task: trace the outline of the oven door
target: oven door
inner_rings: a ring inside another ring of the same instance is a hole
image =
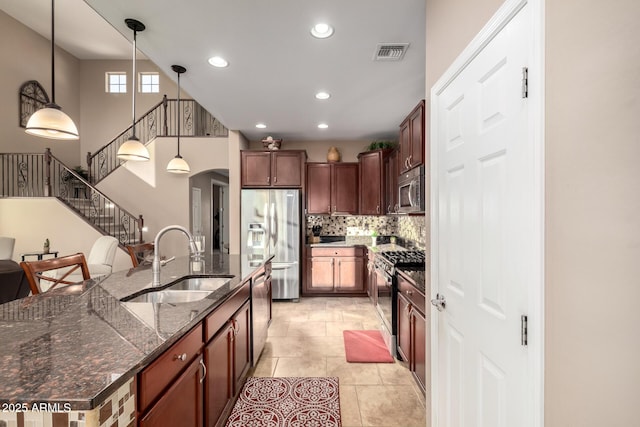
[[[377,309],[380,315],[381,319],[384,323],[387,330],[393,335],[393,306],[394,308],[393,299],[393,289],[392,278],[385,272],[379,269],[376,269],[377,299]]]
[[[376,309],[380,318],[380,331],[384,341],[390,353],[393,357],[397,357],[396,330],[395,332],[396,322],[396,300],[397,296],[394,282],[392,277],[383,270],[376,268],[376,273],[377,295],[378,300],[376,305]]]

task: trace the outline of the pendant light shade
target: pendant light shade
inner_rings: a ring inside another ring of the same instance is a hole
[[[190,168],[187,162],[182,157],[180,154],[180,132],[181,116],[180,93],[180,75],[185,72],[186,72],[186,68],[179,65],[172,65],[173,71],[177,73],[178,83],[177,112],[178,110],[177,129],[177,154],[168,164],[166,168],[168,172],[178,174],[186,174],[190,172]]]
[[[79,139],[78,129],[72,119],[61,110],[60,106],[55,103],[55,37],[54,0],[52,0],[51,9],[51,70],[52,98],[51,102],[41,109],[33,113],[29,119],[26,126],[25,132],[29,134],[50,139],[69,140],[75,140]]]
[[[132,90],[132,117],[132,134],[130,138],[122,144],[120,146],[117,153],[117,157],[121,160],[140,161],[147,161],[151,158],[149,152],[146,146],[140,142],[135,133],[135,126],[136,116],[135,112],[136,90],[136,69],[137,33],[146,29],[145,25],[134,19],[126,19],[125,22],[129,28],[133,31],[133,65],[132,82],[131,86]]]

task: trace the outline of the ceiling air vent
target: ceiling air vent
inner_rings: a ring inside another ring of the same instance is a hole
[[[376,51],[374,57],[374,61],[398,61],[402,59],[407,49],[408,49],[409,43],[382,43],[377,45]]]

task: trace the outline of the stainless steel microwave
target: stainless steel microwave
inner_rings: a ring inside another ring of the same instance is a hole
[[[412,169],[399,176],[398,183],[398,213],[423,213],[425,210],[425,197],[424,193],[425,173],[424,165],[419,167]]]

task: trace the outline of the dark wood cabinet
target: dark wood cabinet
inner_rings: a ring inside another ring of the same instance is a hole
[[[400,357],[405,361],[410,362],[411,348],[411,313],[410,315],[411,304],[408,299],[399,292],[397,300],[397,347]]]
[[[307,163],[306,180],[306,214],[319,214],[344,213],[357,214],[359,202],[358,197],[358,172],[359,168],[358,163]]]
[[[399,160],[400,174],[421,165],[424,164],[425,128],[425,101],[421,100],[418,104],[405,119],[401,124],[399,136],[400,142],[400,156]]]
[[[201,351],[203,343],[202,330],[202,325],[197,325],[138,374],[137,382],[138,386],[138,400],[137,409],[140,415],[145,413],[152,403],[156,401],[172,384],[190,362],[195,359]]]
[[[307,257],[306,280],[304,286],[305,294],[351,294],[366,295],[365,264],[364,249],[359,247],[350,248],[311,248]]]
[[[384,164],[386,176],[385,177],[385,190],[386,196],[385,209],[385,213],[390,214],[397,213],[399,208],[398,201],[398,185],[399,169],[398,165],[399,153],[399,148],[395,148],[386,158]]]
[[[377,150],[361,153],[358,156],[360,173],[359,210],[360,215],[380,215],[385,214],[387,201],[386,187],[387,173],[385,166],[386,159],[393,150],[387,149],[384,150]]]
[[[233,400],[233,329],[231,323],[227,323],[214,337],[205,347],[204,352],[205,365],[209,367],[205,383],[204,397],[206,426],[211,427],[216,425],[226,411],[230,409],[231,404]]]
[[[410,279],[404,277],[402,273],[398,273],[397,278],[398,291],[397,306],[398,310],[397,315],[397,344],[398,352],[403,359],[408,362],[410,370],[415,380],[425,395],[426,393],[426,323],[425,308],[426,302],[425,295],[411,283]]]
[[[294,188],[301,188],[304,182],[304,176],[306,157],[306,152],[302,150],[253,151],[242,150],[241,153],[241,184],[242,188],[275,188],[279,187]]]
[[[231,320],[233,332],[233,349],[234,361],[233,365],[234,379],[233,395],[237,394],[241,388],[247,373],[251,365],[250,328],[250,305],[248,300],[239,310]]]
[[[137,414],[138,424],[145,427],[174,425],[205,426],[209,427],[223,425],[235,399],[240,391],[251,365],[251,327],[250,282],[248,278],[235,292],[204,319],[139,373],[137,377]]]
[[[159,400],[152,406],[140,420],[138,424],[141,427],[153,427],[176,426],[181,425],[198,427],[203,426],[203,411],[202,402],[203,386],[201,381],[204,370],[204,365],[202,357],[198,357],[190,363],[186,369],[172,384],[167,391],[163,393]]]
[[[426,318],[425,314],[414,308],[411,313],[412,326],[411,329],[411,349],[412,353],[410,358],[412,361],[410,368],[418,384],[424,393],[426,393]]]

